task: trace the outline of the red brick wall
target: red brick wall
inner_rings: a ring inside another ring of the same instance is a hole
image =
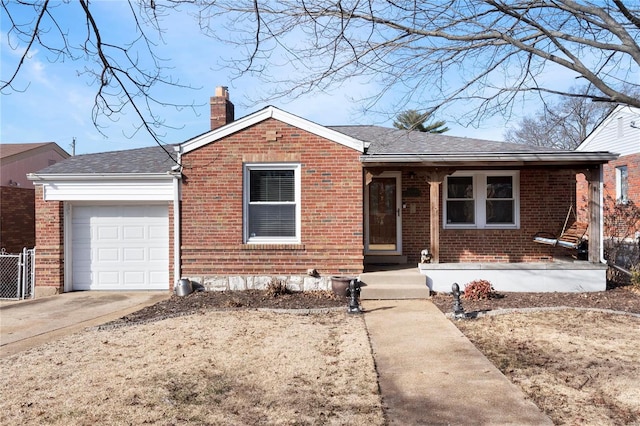
[[[636,154],[624,156],[603,165],[603,181],[604,185],[605,215],[612,211],[616,197],[616,167],[623,166],[627,166],[628,174],[628,197],[636,206],[640,206],[640,153]],[[588,186],[584,175],[577,175],[577,193],[579,214],[582,220],[586,220],[588,212],[586,200],[588,193]],[[622,224],[620,232],[624,234],[630,234],[623,236],[633,237],[633,229],[627,227],[626,224]],[[605,217],[605,227],[608,220]],[[635,230],[640,232],[640,226]],[[608,231],[605,229],[605,235]]]
[[[557,233],[562,229],[571,201],[575,196],[575,174],[561,170],[539,169],[528,169],[520,171],[520,229],[507,230],[477,229],[464,230],[458,229],[442,229],[442,222],[440,233],[440,259],[441,263],[454,262],[519,262],[542,261],[552,259],[553,255],[566,254],[562,249],[553,249],[548,246],[532,242],[533,236],[538,231]],[[429,231],[430,212],[429,203],[429,186],[424,175],[417,171],[418,177],[412,180],[407,173],[403,173],[403,193],[410,187],[419,188],[422,198],[403,197],[403,202],[407,204],[407,208],[403,210],[403,254],[407,255],[409,262],[419,262],[421,250],[429,247],[430,238]],[[411,203],[416,205],[415,213],[411,213]]]
[[[35,244],[35,193],[34,189],[17,187],[2,186],[0,189],[0,247],[5,249],[9,253],[17,253],[21,252],[23,248],[33,248]]]
[[[638,206],[640,206],[640,153],[635,154],[622,157],[610,163],[611,167],[626,165],[628,170],[629,198],[631,200]],[[610,173],[614,174],[613,169]]]
[[[614,204],[616,200],[616,167],[623,166],[627,166],[628,176],[628,197],[636,206],[640,207],[640,153],[619,157],[618,159],[611,161],[603,166],[604,195],[605,199],[605,215],[616,215],[621,216],[624,212],[616,209]],[[640,224],[636,227],[624,222],[623,218],[617,221],[615,219],[609,220],[605,219],[605,234],[615,234],[610,236],[625,238],[633,238],[636,231],[640,231]],[[617,208],[623,210],[626,208],[622,205]]]
[[[184,155],[182,159],[185,177],[182,191],[181,252],[183,276],[276,275],[305,274],[308,269],[317,269],[322,275],[339,273],[356,274],[363,270],[362,173],[358,151],[348,148],[273,119],[269,119],[225,138]],[[301,163],[302,203],[301,244],[259,245],[243,245],[243,162],[297,162]],[[266,131],[275,131],[279,135],[277,141],[266,141]]]
[[[62,292],[64,285],[64,217],[63,202],[57,201],[51,201],[45,202],[43,199],[43,191],[41,185],[36,185],[35,195],[36,203],[36,263],[35,267],[36,271],[36,287],[54,287],[57,291]]]

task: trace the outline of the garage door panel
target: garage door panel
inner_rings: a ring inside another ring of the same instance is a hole
[[[167,281],[167,275],[160,272],[153,272],[153,271],[149,273],[149,281],[151,286],[154,287],[161,285]]]
[[[97,229],[97,236],[96,236],[98,240],[104,240],[117,241],[120,237],[119,232],[119,228],[116,226],[112,226],[98,225]]]
[[[134,262],[145,261],[145,255],[147,250],[153,250],[153,248],[145,250],[145,247],[140,247],[136,248],[124,248],[123,251],[123,258],[122,256],[124,262]],[[163,254],[163,250],[159,250],[162,254]]]
[[[160,226],[154,226],[150,225],[148,228],[148,239],[162,240],[168,237],[168,229]]]
[[[145,240],[145,225],[137,225],[135,226],[123,226],[123,238],[126,242],[126,240]]]
[[[108,262],[120,262],[119,250],[116,248],[100,248],[96,250],[97,255],[92,258],[101,263]]]
[[[157,206],[127,205],[125,206],[74,206],[72,216],[72,245],[73,285],[74,289],[123,290],[146,289],[169,289],[169,247],[168,210],[167,206]]]
[[[129,271],[124,273],[124,277],[125,281],[131,285],[135,285],[137,287],[142,287],[146,286],[146,275],[145,271]]]
[[[109,286],[116,286],[120,283],[119,274],[117,271],[98,271],[92,275],[97,281],[100,285]]]
[[[162,262],[169,259],[167,259],[163,250],[159,248],[152,248],[148,251],[149,259],[147,259],[151,262]]]

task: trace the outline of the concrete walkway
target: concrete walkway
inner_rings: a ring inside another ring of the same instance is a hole
[[[427,300],[366,300],[361,303],[365,311],[364,318],[370,337],[378,372],[383,405],[388,423],[392,425],[551,425],[552,421],[531,402],[526,400],[522,391],[508,380],[442,313],[436,306]]]
[[[73,292],[30,300],[20,301],[0,301],[0,359],[81,330],[86,327],[95,326],[118,318],[170,297],[171,293],[166,291],[113,292],[90,291],[86,292]]]

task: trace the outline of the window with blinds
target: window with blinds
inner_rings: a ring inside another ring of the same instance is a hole
[[[247,242],[268,242],[297,241],[299,234],[298,218],[299,204],[299,188],[298,165],[247,165],[245,173],[245,226]]]

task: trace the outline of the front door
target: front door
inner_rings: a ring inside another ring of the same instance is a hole
[[[401,207],[400,172],[386,172],[372,178],[366,189],[366,206],[367,254],[401,254]]]

